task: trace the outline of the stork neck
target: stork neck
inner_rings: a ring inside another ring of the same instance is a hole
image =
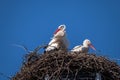
[[[83,43],[84,48],[85,47],[89,47],[88,44]]]

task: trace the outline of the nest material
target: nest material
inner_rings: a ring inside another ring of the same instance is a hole
[[[101,73],[102,77],[102,80],[120,80],[120,66],[115,63],[116,62],[111,61],[108,59],[102,56],[96,56],[95,54],[79,53],[66,52],[59,50],[60,51],[55,51],[43,53],[44,54],[31,53],[28,55],[26,57],[25,61],[24,61],[20,71],[15,74],[12,78],[12,80],[44,80],[45,76],[48,75],[49,75],[49,80],[57,80],[55,79],[61,80],[63,76],[67,80],[68,80],[68,77],[71,80],[82,80],[77,78],[79,78],[81,74],[84,74],[84,76],[87,76],[88,73],[94,73],[98,72]]]

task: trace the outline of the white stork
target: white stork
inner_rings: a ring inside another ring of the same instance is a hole
[[[49,43],[48,46],[45,50],[46,51],[51,51],[52,50],[61,48],[66,49],[68,48],[68,42],[66,38],[66,30],[65,32],[66,26],[64,25],[60,25],[56,31],[55,30],[54,35],[52,39]]]
[[[86,39],[83,41],[83,45],[79,45],[74,47],[71,51],[74,52],[87,53],[89,49],[90,46],[93,50],[97,51],[96,50],[94,46],[93,46],[90,40]]]

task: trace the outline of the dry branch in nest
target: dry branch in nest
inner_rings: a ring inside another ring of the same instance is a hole
[[[79,78],[85,76],[87,76],[86,75],[99,72],[102,76],[102,80],[120,80],[120,66],[115,63],[116,62],[111,61],[108,59],[102,56],[96,56],[95,54],[77,53],[67,52],[60,50],[58,51],[54,51],[43,53],[44,54],[31,53],[28,55],[26,57],[25,61],[24,61],[20,71],[15,74],[12,78],[12,80],[43,80],[47,77],[45,76],[49,76],[49,80],[62,80],[62,78],[65,78],[65,80],[83,80]]]

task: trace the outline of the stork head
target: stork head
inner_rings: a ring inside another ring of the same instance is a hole
[[[94,47],[89,39],[85,39],[83,42],[83,43],[84,46],[88,46],[92,48],[92,49],[96,51],[95,47]]]
[[[65,25],[60,25],[56,31],[53,33],[55,34],[61,30],[65,31],[66,27]]]

